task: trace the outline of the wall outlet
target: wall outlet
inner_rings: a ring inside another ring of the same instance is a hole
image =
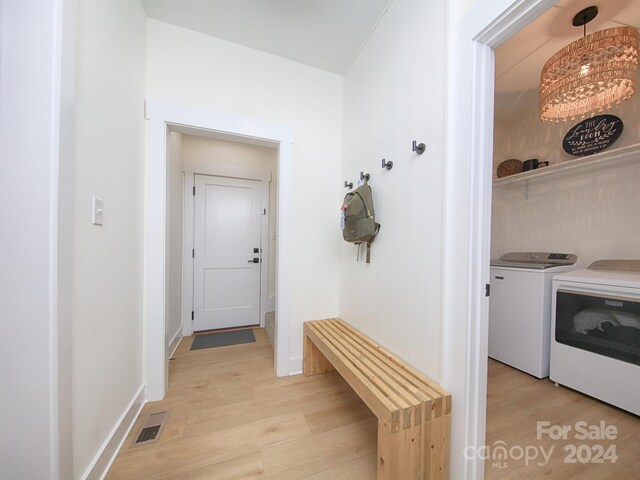
[[[92,225],[103,226],[103,215],[104,211],[103,200],[94,196],[92,200]]]

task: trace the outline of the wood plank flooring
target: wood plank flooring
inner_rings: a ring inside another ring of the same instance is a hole
[[[192,338],[184,338],[170,364],[169,388],[165,399],[145,406],[140,418],[109,472],[108,479],[190,479],[279,479],[334,479],[367,480],[375,478],[377,420],[339,375],[334,373],[312,377],[301,376],[277,378],[273,368],[273,352],[264,330],[256,329],[256,343],[190,351]],[[169,419],[159,441],[154,444],[129,447],[145,414],[170,408]]]
[[[508,451],[515,447],[514,455],[503,462],[489,458],[485,463],[485,479],[528,479],[623,480],[640,479],[640,418],[567,388],[557,387],[548,379],[540,380],[500,363],[490,359],[488,377],[487,446],[491,449],[496,442],[505,442]],[[602,421],[617,428],[617,438],[613,440],[580,440],[575,438],[576,433],[575,424],[582,421],[590,425],[598,425]],[[553,425],[569,425],[572,429],[565,440],[554,440],[545,435],[537,440],[537,421],[546,421]],[[618,457],[616,463],[605,462],[600,464],[588,462],[599,448],[594,445],[602,445],[606,451],[613,444]],[[569,444],[581,449],[581,459],[585,462],[564,463],[565,458],[572,452]],[[528,462],[523,458],[516,460],[520,452],[519,447],[529,449],[531,458],[536,448],[538,457]],[[548,463],[542,458],[541,446],[550,458]]]
[[[338,374],[332,373],[310,377],[276,377],[273,368],[273,352],[264,331],[257,329],[255,343],[190,351],[192,338],[184,338],[170,364],[169,388],[165,400],[147,404],[107,476],[111,480],[161,480],[165,479],[198,480],[264,479],[269,480],[368,480],[375,479],[377,422],[373,415]],[[616,465],[564,465],[558,452],[546,466],[524,465],[524,461],[508,461],[508,468],[493,468],[488,461],[485,478],[632,479],[640,467],[640,419],[567,389],[554,387],[548,380],[541,381],[491,360],[489,373],[488,446],[500,439],[512,445],[536,444],[536,420],[548,420],[553,423],[573,423],[579,419],[595,423],[602,419],[617,426],[619,433],[617,447],[619,459]],[[133,439],[147,413],[170,409],[169,419],[158,443],[131,447]]]

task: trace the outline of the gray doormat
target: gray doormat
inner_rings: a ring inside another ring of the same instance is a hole
[[[200,335],[195,336],[190,350],[194,350],[239,344],[255,342],[255,336],[252,329],[222,332]]]

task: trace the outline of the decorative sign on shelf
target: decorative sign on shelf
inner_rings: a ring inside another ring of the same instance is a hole
[[[570,129],[565,136],[563,140],[563,149],[568,153],[575,156],[585,156],[597,153],[607,148],[617,140],[623,131],[623,121],[615,115],[606,115],[598,115],[582,121]]]

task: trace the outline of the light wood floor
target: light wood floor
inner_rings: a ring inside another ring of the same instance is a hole
[[[264,330],[256,330],[257,343],[190,351],[192,338],[184,338],[170,365],[170,382],[166,400],[147,404],[111,469],[107,479],[164,479],[205,480],[256,479],[369,480],[375,478],[377,425],[375,417],[336,373],[307,377],[276,378],[273,369],[273,353]],[[555,387],[548,381],[540,381],[491,360],[489,382],[489,409],[488,444],[500,439],[512,445],[526,445],[535,441],[535,423],[539,418],[563,424],[583,420],[595,423],[602,419],[619,427],[618,464],[604,467],[600,465],[579,468],[575,465],[565,465],[553,458],[547,467],[523,466],[523,462],[510,462],[507,469],[487,468],[487,478],[631,479],[640,468],[640,420],[569,390]],[[147,413],[170,409],[169,420],[157,444],[129,447]]]
[[[495,442],[504,441],[509,449],[516,447],[544,448],[546,452],[553,447],[548,464],[541,466],[537,463],[545,463],[542,456],[526,465],[524,459],[519,460],[507,459],[507,468],[501,468],[490,460],[485,463],[485,479],[523,479],[628,480],[640,478],[640,418],[565,387],[557,387],[548,379],[540,380],[500,363],[490,359],[488,377],[487,444],[490,448]],[[564,448],[571,444],[577,447],[583,444],[591,448],[595,445],[602,445],[605,449],[614,444],[618,458],[615,464],[607,462],[602,464],[584,463],[563,463],[569,452]],[[602,420],[617,429],[617,438],[613,440],[588,441],[575,439],[575,423],[583,421],[590,425],[599,425]],[[547,421],[554,425],[569,425],[573,430],[567,434],[567,441],[551,440],[546,435],[539,441],[536,437],[538,421]]]
[[[307,377],[300,376],[276,378],[273,367],[273,351],[263,330],[255,330],[257,343],[189,351],[192,339],[184,338],[170,364],[169,389],[165,400],[146,405],[141,416],[154,411],[172,409],[159,443],[129,448],[134,434],[126,441],[107,478],[112,479],[260,479],[368,480],[375,477],[377,420],[337,373]],[[139,430],[137,424],[131,432]]]

